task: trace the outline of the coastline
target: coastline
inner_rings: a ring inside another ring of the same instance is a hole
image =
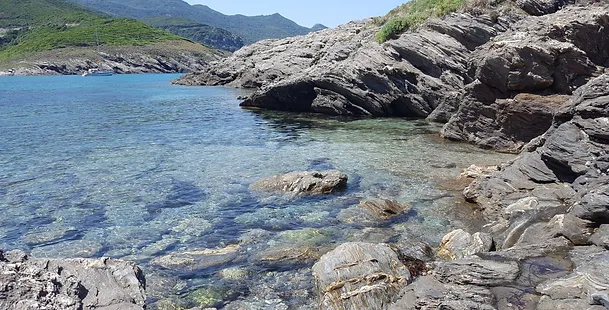
[[[431,20],[418,29],[382,45],[370,40],[377,29],[366,23],[355,23],[293,39],[264,41],[244,48],[228,58],[197,67],[203,71],[180,79],[176,83],[188,85],[223,85],[258,89],[241,104],[246,108],[314,112],[333,115],[408,116],[446,123],[440,134],[443,138],[471,143],[498,151],[520,154],[514,160],[497,167],[469,167],[462,175],[473,182],[462,189],[465,200],[476,204],[476,212],[488,223],[479,231],[456,230],[446,235],[439,246],[433,248],[419,240],[402,240],[390,243],[347,242],[323,253],[280,252],[279,257],[301,257],[318,260],[312,269],[316,280],[319,307],[323,309],[410,309],[431,308],[468,309],[609,309],[609,198],[606,193],[609,188],[609,76],[606,72],[607,56],[581,39],[596,36],[598,46],[609,46],[608,20],[609,6],[600,3],[587,6],[578,3],[536,16],[506,15],[493,22],[490,15],[454,14],[442,20]],[[386,201],[358,205],[359,211],[374,212],[376,219],[398,214],[408,208]],[[287,182],[282,175],[272,178],[268,183],[278,183],[274,190],[317,188],[309,184],[297,183],[306,177],[290,175]],[[211,254],[222,258],[234,254],[235,248],[227,247]],[[276,49],[289,41],[295,48]],[[313,184],[326,184],[327,180],[312,180]],[[312,42],[324,42],[316,48]],[[571,37],[569,31],[580,31]]]

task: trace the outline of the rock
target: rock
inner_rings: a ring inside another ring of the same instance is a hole
[[[463,177],[475,179],[490,175],[494,172],[495,172],[499,170],[499,166],[484,166],[472,165],[462,171],[461,176]]]
[[[59,310],[78,309],[98,309],[103,310],[116,309],[143,310],[145,306],[145,281],[142,271],[133,263],[106,258],[94,259],[60,259],[54,260],[29,258],[21,252],[8,252],[0,256],[0,309],[55,309]]]
[[[292,247],[287,246],[283,247],[275,247],[252,256],[249,260],[250,263],[255,265],[260,266],[274,270],[293,270],[299,268],[307,267],[314,263],[324,254],[331,250],[326,247],[312,247],[300,246]]]
[[[570,214],[561,214],[556,216],[545,225],[542,239],[549,237],[552,238],[562,236],[566,238],[575,245],[586,245],[590,244],[589,240],[591,233],[590,223],[580,219]]]
[[[606,247],[604,248],[609,249],[609,225],[605,224],[600,226],[597,230],[590,238],[590,242],[598,246]]]
[[[412,208],[411,205],[399,203],[395,201],[386,199],[377,199],[373,200],[369,200],[361,201],[359,205],[342,210],[338,215],[339,220],[346,223],[354,223],[373,224],[388,220],[394,217],[407,213]]]
[[[416,309],[469,309],[494,310],[495,297],[489,289],[483,287],[468,285],[463,285],[445,284],[440,282],[432,276],[422,276],[406,287],[400,294],[401,298],[389,306],[389,310]]]
[[[566,255],[573,246],[570,241],[563,237],[559,237],[548,240],[545,240],[541,243],[533,244],[517,245],[510,248],[499,251],[491,252],[479,253],[476,255],[484,259],[505,261],[506,260],[520,262],[530,258],[543,257],[554,255],[555,256]]]
[[[472,235],[460,229],[451,232],[444,236],[437,254],[440,258],[452,260],[459,259],[471,256],[477,253],[490,251],[493,247],[493,238],[488,234],[479,232]]]
[[[592,300],[592,295],[609,289],[609,251],[605,251],[595,247],[578,247],[570,252],[571,258],[576,267],[571,274],[561,278],[547,281],[537,286],[536,291],[556,301],[571,300],[576,299],[588,302]]]
[[[313,271],[320,294],[319,306],[324,309],[386,309],[390,303],[397,299],[397,293],[408,284],[410,277],[409,271],[400,261],[397,254],[386,244],[353,243],[346,243],[339,246],[334,250],[324,255],[313,267]]]
[[[503,152],[518,153],[528,142],[547,131],[551,126],[554,112],[566,101],[568,97],[558,95],[544,96],[520,94],[513,99],[499,99],[490,104],[484,103],[474,100],[465,100],[457,112],[442,129],[441,134],[445,139],[468,141],[485,148],[489,148]]]
[[[520,152],[526,144],[549,129],[552,124],[553,115],[567,99],[566,95],[584,84],[593,76],[598,73],[597,65],[607,65],[597,61],[595,49],[570,33],[575,32],[582,36],[588,36],[601,31],[598,40],[600,45],[609,44],[609,33],[604,34],[604,28],[609,26],[609,14],[605,5],[588,10],[580,6],[568,6],[554,14],[537,17],[524,18],[512,25],[513,30],[500,34],[476,49],[470,56],[469,68],[473,81],[465,86],[462,103],[441,131],[442,136],[448,139],[468,141],[484,147],[506,152]],[[568,1],[548,0],[547,2],[560,3],[555,6],[555,11]],[[521,2],[540,4],[546,0],[526,0]]]
[[[452,283],[461,285],[498,286],[509,285],[515,281],[519,274],[519,268],[517,263],[513,262],[502,262],[479,259],[460,259],[458,260],[440,262],[434,271],[434,275],[440,282],[447,283]]]
[[[99,68],[112,71],[119,74],[134,73],[182,73],[203,70],[210,62],[226,57],[222,52],[216,51],[191,42],[181,41],[166,41],[140,46],[98,46],[95,51],[90,48],[77,48],[73,51],[44,52],[37,54],[34,60],[28,60],[20,61],[17,67],[11,69],[7,75],[80,75],[85,70]]]
[[[430,262],[435,259],[435,255],[434,251],[428,244],[424,242],[411,240],[406,238],[404,238],[392,244],[392,248],[398,253],[402,261],[413,261]]]
[[[150,264],[169,269],[179,269],[187,271],[195,271],[220,266],[231,262],[239,256],[240,245],[230,245],[220,249],[207,249],[184,251],[171,253],[163,256],[157,257],[151,260]]]
[[[558,11],[562,7],[566,5],[575,3],[575,0],[517,0],[518,6],[529,14],[539,16],[554,13]]]
[[[592,300],[592,304],[596,305],[600,305],[604,307],[605,309],[609,309],[609,296],[607,292],[599,292],[591,295]]]
[[[572,210],[569,213],[582,219],[598,223],[606,223],[609,219],[609,179],[605,157],[609,152],[609,144],[606,138],[606,130],[600,129],[609,124],[609,73],[594,79],[577,90],[570,100],[558,111],[552,126],[544,135],[534,141],[520,157],[493,175],[473,182],[467,189],[468,200],[479,202],[483,208],[495,213],[498,207],[503,208],[515,198],[520,196],[537,197],[543,195]]]
[[[374,35],[380,28],[366,21],[356,22],[294,38],[259,42],[242,49],[227,59],[214,64],[202,72],[185,77],[177,82],[190,85],[223,85],[258,88],[256,93],[243,102],[241,106],[283,110],[317,112],[335,115],[412,116],[427,117],[440,106],[433,120],[447,120],[459,104],[460,90],[467,79],[467,57],[476,46],[484,43],[507,26],[506,22],[494,20],[487,16],[475,16],[467,14],[454,14],[443,20],[431,20],[414,32],[408,32],[382,45],[375,42]]]
[[[580,299],[569,299],[553,300],[547,296],[543,296],[540,300],[537,306],[536,310],[570,310],[575,309],[598,310],[606,310],[606,308],[599,306],[591,306],[588,301]]]
[[[308,194],[306,195],[329,194],[344,189],[347,185],[347,176],[335,170],[327,171],[297,171],[271,177],[267,179],[259,181],[251,185],[249,189],[261,191],[281,191],[291,193],[297,195]]]

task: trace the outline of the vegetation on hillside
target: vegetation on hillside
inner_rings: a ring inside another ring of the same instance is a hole
[[[376,34],[376,40],[380,43],[396,37],[407,30],[415,27],[431,17],[442,17],[461,8],[464,4],[465,0],[412,0],[392,10],[384,17],[378,18],[375,22],[380,25],[383,25],[382,29]]]
[[[176,35],[219,49],[230,51],[235,51],[244,46],[243,40],[239,37],[224,29],[210,26],[189,19],[177,17],[165,16],[157,16],[144,18],[140,20],[154,27],[164,29]]]
[[[301,26],[290,20],[278,14],[263,16],[225,15],[204,5],[191,5],[181,0],[67,0],[99,11],[116,16],[136,18],[142,20],[149,17],[162,16],[169,16],[185,18],[206,25],[227,30],[239,37],[247,44],[270,38],[282,38],[309,33],[312,29]]]
[[[24,56],[32,53],[66,47],[79,47],[105,45],[115,46],[124,45],[140,45],[167,40],[180,40],[181,38],[166,31],[157,29],[135,20],[122,18],[118,19],[107,17],[59,0],[1,0],[0,5],[0,28],[8,29],[0,41],[0,59],[10,59]]]

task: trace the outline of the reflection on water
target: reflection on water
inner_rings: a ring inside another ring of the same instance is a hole
[[[447,142],[437,137],[439,126],[420,120],[396,119],[359,119],[238,109],[238,91],[224,88],[190,88],[170,85],[168,81],[176,76],[157,75],[115,76],[101,80],[72,77],[0,78],[0,131],[0,164],[0,247],[9,249],[22,248],[39,257],[106,256],[136,260],[147,273],[150,307],[173,309],[176,305],[257,309],[314,306],[313,282],[309,267],[320,255],[344,241],[383,242],[398,238],[413,238],[437,244],[443,235],[452,228],[473,225],[475,220],[457,192],[437,186],[471,164],[495,164],[510,157],[483,151],[467,145]],[[250,192],[248,186],[257,180],[279,173],[308,169],[338,169],[350,176],[347,192],[321,197],[291,197]],[[411,204],[413,208],[409,213],[387,222],[364,225],[344,223],[336,218],[340,211],[370,198],[385,198]]]

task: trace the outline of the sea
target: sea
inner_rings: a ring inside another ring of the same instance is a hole
[[[457,228],[476,227],[482,222],[474,208],[461,199],[462,182],[456,179],[467,166],[500,164],[513,156],[482,150],[468,144],[445,141],[438,136],[441,125],[422,120],[398,118],[352,118],[240,109],[238,97],[248,94],[243,90],[221,87],[185,87],[169,83],[180,75],[149,74],[102,77],[61,76],[37,77],[0,77],[0,248],[7,250],[20,249],[37,258],[106,257],[136,261],[146,275],[149,309],[187,309],[191,307],[238,309],[316,309],[317,294],[311,267],[320,255],[345,242],[396,242],[400,240],[422,241],[437,247],[445,233]],[[338,169],[350,177],[346,191],[316,197],[251,191],[249,186],[258,180],[290,171]],[[409,212],[385,221],[360,221],[344,216],[344,211],[370,199],[388,199],[412,206]]]

